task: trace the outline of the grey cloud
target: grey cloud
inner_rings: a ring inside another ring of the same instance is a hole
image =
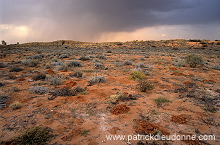
[[[44,27],[40,29],[45,32],[50,32],[54,36],[61,34],[70,39],[84,38],[89,39],[97,37],[101,33],[106,32],[131,31],[145,27],[165,25],[180,25],[184,24],[189,25],[200,24],[219,23],[220,17],[220,9],[218,8],[220,4],[220,0],[6,0],[1,0],[1,24],[23,24],[34,25],[34,28]],[[48,20],[36,23],[35,24],[36,19]],[[53,25],[49,28],[47,23],[53,23]]]

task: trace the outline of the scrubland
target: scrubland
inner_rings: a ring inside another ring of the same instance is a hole
[[[111,42],[101,43],[94,43],[70,41],[57,41],[45,43],[29,43],[13,45],[0,45],[0,142],[3,144],[36,144],[67,145],[83,145],[87,144],[91,145],[132,144],[160,144],[168,145],[177,144],[220,144],[219,140],[220,130],[220,116],[219,112],[220,102],[220,41],[198,40],[184,40]],[[128,144],[128,140],[107,140],[105,135],[138,135],[136,134],[170,135],[174,134],[185,135],[215,135],[215,140],[159,141],[147,141],[131,140]]]

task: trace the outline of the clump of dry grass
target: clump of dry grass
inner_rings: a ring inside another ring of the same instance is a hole
[[[13,110],[20,109],[22,106],[22,104],[18,101],[16,101],[9,105],[9,107]]]
[[[154,85],[148,81],[146,80],[140,80],[139,83],[139,88],[141,92],[143,92],[150,91],[154,89]]]

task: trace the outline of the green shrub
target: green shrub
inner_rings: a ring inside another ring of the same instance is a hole
[[[163,97],[158,97],[160,98],[154,99],[154,100],[157,105],[157,106],[161,106],[163,103],[167,103],[171,102],[171,101]]]
[[[185,59],[186,63],[190,65],[190,67],[194,68],[198,65],[202,65],[203,63],[203,59],[201,57],[194,54],[191,54],[185,57]]]
[[[131,75],[130,79],[135,80],[140,80],[144,78],[145,77],[144,73],[143,73],[139,71],[133,71],[131,74]]]
[[[7,143],[7,142],[12,144],[23,145],[41,145],[45,144],[49,141],[50,141],[53,136],[51,133],[51,129],[47,128],[49,127],[44,127],[36,126],[38,127],[31,128],[29,129],[25,132],[19,136],[14,138],[9,141],[5,142]]]

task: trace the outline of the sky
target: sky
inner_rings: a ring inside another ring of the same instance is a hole
[[[0,0],[0,40],[4,40],[8,43],[13,43],[38,42],[42,42],[60,40],[68,40],[94,42],[119,41],[144,40],[156,40],[179,39],[209,39],[211,40],[220,39],[220,0]]]

